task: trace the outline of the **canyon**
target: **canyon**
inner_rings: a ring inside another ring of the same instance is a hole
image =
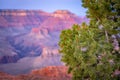
[[[61,55],[58,51],[59,47],[58,45],[60,32],[65,29],[67,29],[71,28],[73,24],[80,24],[83,22],[88,22],[89,20],[84,16],[78,16],[71,12],[67,10],[58,10],[52,13],[45,12],[41,10],[0,10],[0,71],[6,73],[1,73],[2,75],[11,74],[10,76],[11,78],[11,75],[17,75],[29,73],[34,70],[36,69],[40,70],[46,68],[44,67],[57,66],[59,67],[57,68],[60,69],[62,68],[58,66],[64,66],[63,65],[65,64],[59,59],[61,59]]]

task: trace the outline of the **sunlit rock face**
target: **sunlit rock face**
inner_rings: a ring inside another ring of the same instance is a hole
[[[28,74],[18,75],[15,76],[1,72],[0,73],[0,80],[72,80],[72,75],[67,73],[68,68],[64,66],[49,66],[41,69],[33,70]],[[120,75],[120,71],[116,70],[115,71],[112,76],[115,76],[113,77]]]
[[[72,78],[71,74],[68,74],[67,71],[68,68],[64,66],[49,66],[42,69],[38,70],[36,70],[32,71],[31,74],[34,75],[40,75],[43,79],[48,80],[46,79],[53,80],[72,80],[71,76]]]
[[[66,10],[58,10],[56,11],[51,14],[53,16],[51,17],[50,17],[41,24],[41,28],[42,27],[49,29],[49,31],[60,31],[65,29],[72,28],[70,27],[74,24],[79,24],[85,21],[85,18],[81,17],[78,16]]]
[[[56,49],[54,48],[48,48],[46,47],[44,48],[43,49],[41,56],[45,57],[50,56],[55,56],[59,55],[57,47]]]
[[[34,11],[30,10],[32,11],[28,10],[0,10],[0,21],[1,19],[0,23],[0,27],[18,27],[33,26],[37,26],[41,24],[45,19],[49,18],[50,14],[47,13],[39,10],[38,11]]]
[[[59,37],[61,30],[68,29],[69,27],[70,29],[73,24],[80,24],[85,21],[86,22],[88,22],[88,19],[85,17],[84,16],[80,17],[74,14],[69,11],[65,10],[58,10],[52,13],[48,13],[40,10],[0,10],[0,71],[3,71],[12,74],[21,74],[27,73],[34,69],[42,68],[48,66],[59,66],[64,64],[60,61],[61,57],[61,56],[58,51],[58,45]]]
[[[0,80],[14,80],[16,78],[14,76],[1,72],[0,73]]]
[[[0,72],[0,80],[72,80],[71,75],[67,73],[67,67],[63,66],[48,66],[50,67],[46,67],[42,69],[37,70],[33,70],[32,72],[28,74],[22,75],[13,76],[2,72]]]
[[[69,11],[65,10],[59,10],[55,11],[52,15],[52,16],[60,18],[65,19],[73,17],[77,17],[77,16]]]

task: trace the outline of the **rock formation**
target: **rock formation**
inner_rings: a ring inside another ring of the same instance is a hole
[[[72,28],[70,27],[74,24],[80,24],[85,21],[87,22],[89,20],[85,17],[80,17],[74,14],[69,11],[65,10],[58,10],[52,13],[48,13],[40,10],[0,10],[0,71],[3,71],[12,74],[16,74],[27,73],[32,70],[49,66],[58,66],[62,65],[62,62],[60,62],[61,55],[58,52],[58,44],[60,31],[65,29]]]
[[[29,74],[20,75],[14,76],[1,72],[0,73],[0,80],[71,80],[71,75],[67,73],[67,67],[63,66],[48,66],[50,67],[46,67],[42,69],[38,70],[34,70]]]

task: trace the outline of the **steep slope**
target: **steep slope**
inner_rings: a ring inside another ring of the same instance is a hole
[[[59,65],[63,65],[63,64],[60,60],[61,56],[58,52],[58,48],[59,35],[61,30],[70,28],[73,24],[80,24],[84,21],[89,21],[85,18],[87,17],[80,17],[66,10],[58,10],[52,13],[48,13],[40,10],[0,10],[0,53],[0,71],[6,72],[12,74],[22,74],[30,72],[31,70],[45,67],[50,66]]]
[[[0,80],[72,80],[72,75],[67,73],[67,70],[68,68],[64,66],[49,66],[47,67],[46,67],[42,69],[34,70],[28,74],[14,76],[1,72],[0,73]],[[115,77],[116,76],[120,75],[120,71],[116,70],[115,71],[115,72],[111,75]]]
[[[15,48],[11,46],[5,37],[6,36],[2,36],[1,34],[0,39],[0,63],[4,63],[17,62],[17,61],[19,58],[18,54],[15,52]]]
[[[71,80],[71,75],[67,73],[67,70],[68,68],[64,66],[49,66],[42,69],[38,70],[36,70],[32,71],[31,74],[34,75],[39,75],[44,79],[49,80],[47,79],[52,80]]]
[[[8,74],[0,72],[0,79],[3,80],[71,80],[71,75],[67,73],[67,67],[63,66],[48,66],[50,67],[46,67],[44,68],[39,70],[35,70],[33,71],[29,74],[14,76],[12,76]]]
[[[30,26],[34,27],[39,25],[46,19],[50,16],[50,14],[40,10],[0,10],[0,21],[1,19],[0,23],[0,27],[24,27],[29,26],[30,28]]]
[[[58,10],[52,13],[52,17],[50,17],[41,24],[42,29],[43,28],[46,28],[50,30],[51,31],[61,31],[61,30],[70,28],[73,24],[79,24],[83,22],[84,20],[81,18],[70,12],[66,10]]]

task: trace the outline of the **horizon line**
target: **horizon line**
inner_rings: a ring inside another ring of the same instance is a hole
[[[20,11],[40,11],[48,13],[53,13],[59,10],[63,11],[67,11],[78,16],[84,16],[85,17],[87,15],[79,15],[75,13],[74,12],[67,9],[59,9],[52,11],[47,11],[40,9],[0,9],[0,11],[8,11],[6,10],[15,11],[13,10]]]

